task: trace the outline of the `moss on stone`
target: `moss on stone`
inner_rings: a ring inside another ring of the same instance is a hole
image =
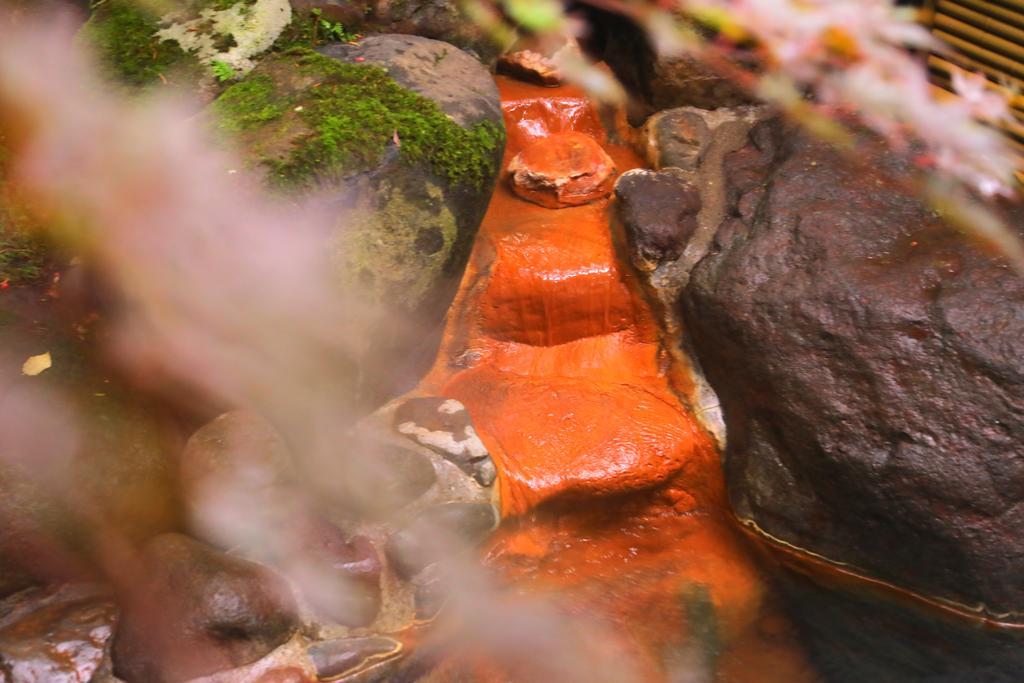
[[[375,299],[374,303],[388,303],[414,311],[444,278],[444,269],[458,237],[457,220],[445,202],[443,188],[425,179],[422,188],[417,188],[414,197],[409,197],[405,189],[386,183],[379,189],[377,200],[371,208],[364,208],[344,217],[346,229],[340,232],[333,253],[342,285],[357,288]]]
[[[215,102],[213,107],[217,117],[217,124],[222,133],[235,134],[250,130],[262,124],[280,118],[286,110],[287,101],[275,96],[274,84],[270,76],[263,74],[255,74],[249,78],[227,89]]]
[[[340,62],[307,49],[296,48],[274,59],[294,62],[290,70],[266,65],[243,81],[228,88],[213,107],[220,119],[219,128],[226,133],[250,131],[289,112],[298,111],[307,132],[296,140],[287,154],[259,160],[271,173],[271,183],[285,189],[297,189],[338,174],[370,168],[377,164],[388,147],[398,142],[398,151],[403,161],[425,163],[439,176],[454,185],[463,184],[479,188],[492,176],[496,150],[502,145],[504,133],[501,126],[487,121],[466,129],[455,123],[432,101],[399,85],[381,67]],[[312,87],[293,87],[279,75],[293,72]]]
[[[173,41],[159,39],[155,34],[159,30],[158,17],[131,0],[108,0],[95,8],[92,15],[82,30],[82,37],[97,50],[102,64],[111,76],[128,85],[138,87],[150,84],[166,74],[176,64],[188,58],[187,54]]]

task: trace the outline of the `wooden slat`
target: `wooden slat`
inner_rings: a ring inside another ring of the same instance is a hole
[[[939,13],[935,18],[935,29],[950,33],[962,39],[971,41],[977,46],[982,46],[988,51],[1016,60],[1018,64],[1024,62],[1024,43],[1019,43],[1002,38],[982,29],[944,14]]]
[[[1019,12],[1024,12],[1024,0],[992,0],[997,4],[1003,6],[1008,9]]]
[[[951,16],[953,21],[962,22],[984,32],[990,32],[994,38],[999,38],[1007,40],[1018,46],[1024,45],[1024,28],[1019,28],[999,17],[984,14],[952,2],[942,2],[939,7],[935,22],[936,26],[944,26],[943,21],[948,21]],[[946,26],[950,30],[954,30],[954,26]]]
[[[965,8],[970,11],[984,15],[1018,28],[1024,29],[1024,12],[1008,9],[992,2],[985,0],[939,0],[934,11],[952,14],[957,14],[956,8]]]
[[[955,48],[975,60],[1005,71],[1018,78],[1024,78],[1024,64],[1013,59],[986,49],[961,37],[936,29],[934,33]]]

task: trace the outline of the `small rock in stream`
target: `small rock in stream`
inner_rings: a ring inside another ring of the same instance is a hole
[[[522,198],[545,207],[554,209],[586,204],[608,196],[611,192],[615,169],[614,162],[595,139],[583,133],[569,132],[553,134],[538,140],[515,156],[509,164],[508,170],[513,190]]]
[[[700,193],[688,173],[677,168],[669,168],[658,172],[640,169],[625,172],[615,184],[615,193],[619,201],[618,207],[624,225],[632,259],[637,267],[643,270],[652,270],[661,263],[678,259],[697,228],[697,215],[702,205]]]
[[[395,412],[394,424],[397,431],[436,452],[455,464],[464,472],[472,476],[483,486],[490,486],[496,478],[496,470],[487,450],[474,429],[468,412],[462,402],[442,397],[418,397],[404,401]]]
[[[316,668],[318,676],[322,680],[329,680],[338,678],[348,674],[360,673],[375,665],[382,667],[378,674],[385,675],[385,667],[380,666],[385,662],[397,660],[403,649],[401,642],[391,638],[382,636],[369,636],[365,637],[346,638],[316,643],[309,648],[308,653]]]

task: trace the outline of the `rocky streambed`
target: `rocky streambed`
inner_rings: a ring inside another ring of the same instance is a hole
[[[241,163],[273,193],[296,200],[312,196],[336,219],[323,241],[340,287],[362,293],[372,312],[358,343],[332,363],[343,377],[329,449],[280,415],[199,402],[160,374],[130,381],[96,351],[107,342],[103,316],[120,303],[78,263],[42,284],[0,288],[0,336],[13,360],[38,359],[2,390],[4,411],[32,404],[41,388],[67,397],[44,405],[55,427],[0,443],[27,453],[74,453],[0,478],[0,681],[26,681],[482,681],[1017,682],[1021,672],[1020,512],[1022,281],[1000,259],[971,245],[898,183],[902,163],[865,134],[855,161],[804,134],[688,62],[656,59],[613,30],[599,47],[645,105],[625,113],[599,108],[534,52],[506,53],[503,68],[538,85],[490,75],[481,36],[454,29],[448,5],[400,17],[401,7],[369,7],[363,17],[476,48],[476,56],[428,37],[386,34],[317,43],[319,19],[361,21],[337,3],[216,3],[158,19],[114,0],[96,10],[82,36],[97,43],[106,68],[134,92],[180,78],[210,102],[197,118],[241,152]],[[87,426],[72,449],[56,421],[68,414]],[[225,83],[203,70],[215,58],[237,70]]]

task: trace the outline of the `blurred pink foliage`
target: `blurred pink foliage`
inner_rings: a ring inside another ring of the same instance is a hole
[[[913,11],[895,9],[889,0],[678,0],[678,8],[698,16],[713,16],[729,35],[754,37],[766,57],[762,84],[782,77],[799,86],[811,88],[820,104],[858,113],[864,122],[899,148],[914,140],[923,144],[926,152],[919,159],[926,165],[931,164],[986,196],[1014,194],[1014,174],[1018,162],[1004,137],[981,121],[996,122],[1009,116],[1006,97],[984,86],[984,75],[954,74],[954,84],[961,98],[938,97],[921,60],[907,49],[939,52],[945,48],[915,19]],[[799,90],[762,87],[759,93],[788,107]]]
[[[17,151],[12,177],[75,246],[85,251],[117,283],[124,310],[121,352],[150,371],[169,373],[230,404],[254,407],[274,417],[315,421],[313,405],[337,401],[333,409],[345,413],[350,369],[338,361],[355,357],[364,342],[359,335],[371,313],[360,302],[358,294],[338,287],[323,243],[338,217],[320,209],[314,199],[301,204],[273,198],[239,167],[237,161],[208,138],[192,104],[171,94],[127,100],[99,82],[87,56],[73,48],[72,26],[51,15],[41,27],[26,17],[20,31],[0,24],[0,120],[11,132]]]

